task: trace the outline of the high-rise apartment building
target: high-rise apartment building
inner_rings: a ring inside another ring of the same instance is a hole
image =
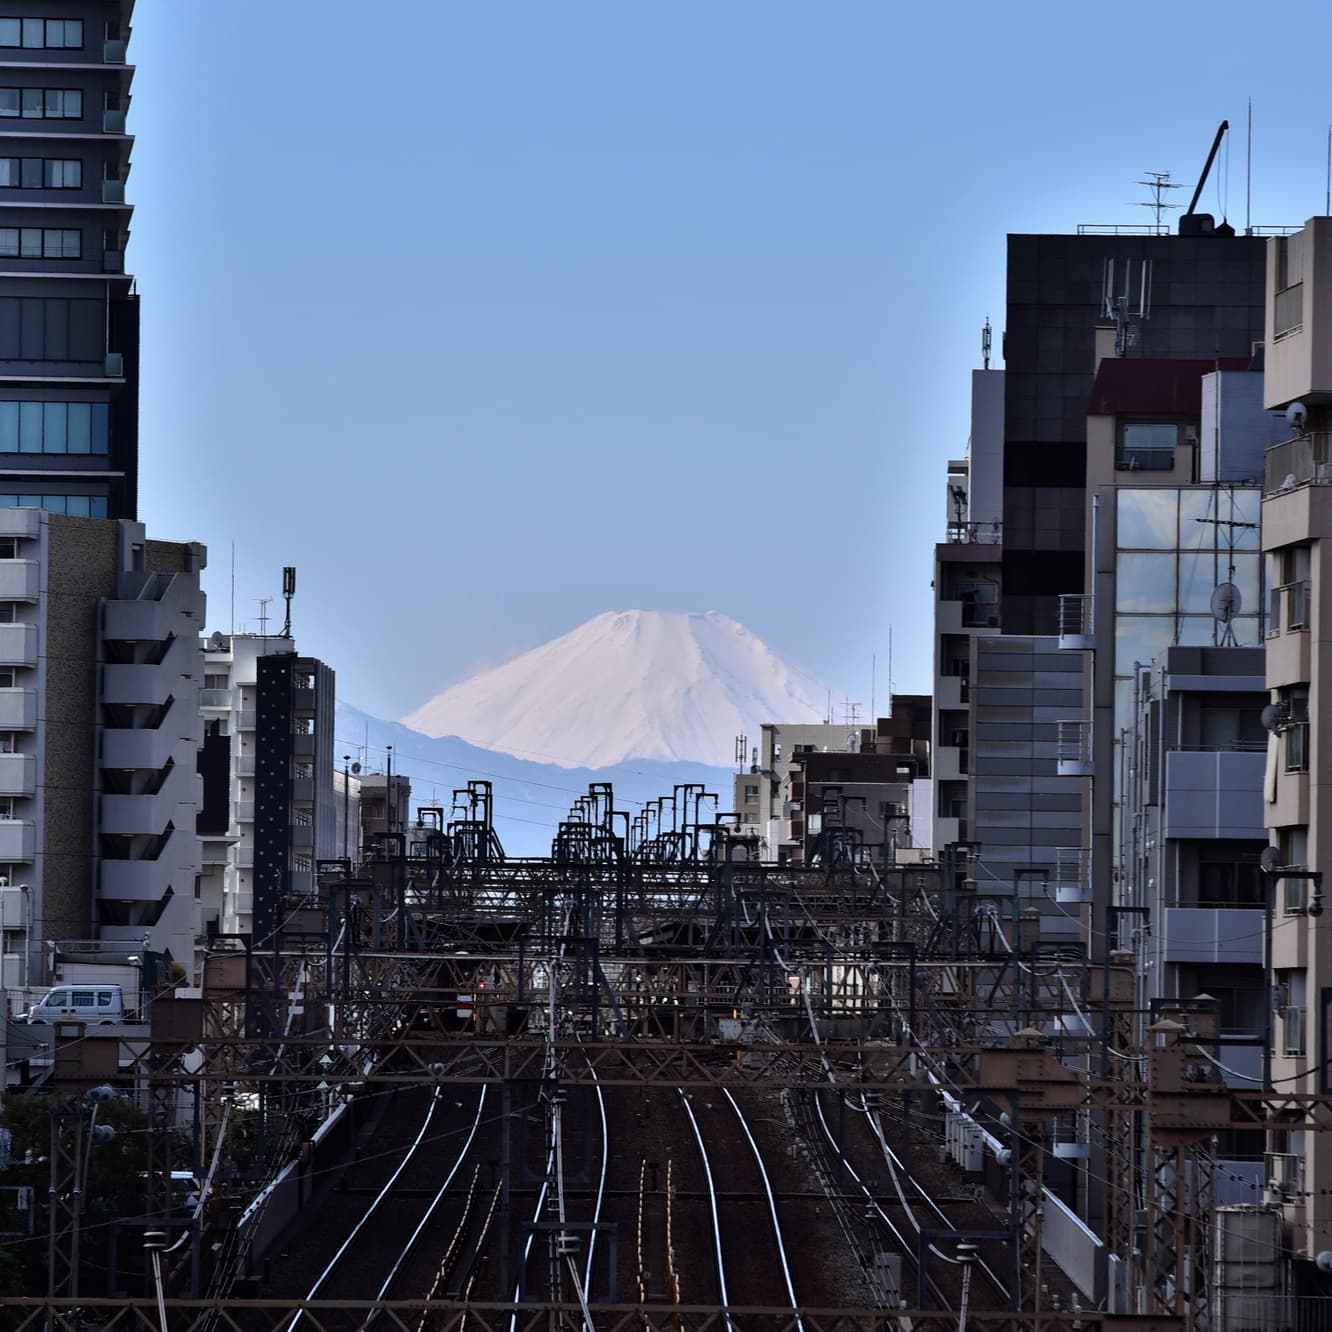
[[[125,200],[132,139],[125,127],[133,69],[125,60],[134,0],[25,0],[0,15],[0,507],[32,507],[79,516],[134,518],[136,513],[139,317],[137,299],[124,260],[132,210]]]

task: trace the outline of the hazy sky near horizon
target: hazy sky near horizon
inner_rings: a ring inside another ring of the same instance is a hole
[[[294,622],[300,646],[335,666],[339,696],[380,717],[401,717],[439,689],[612,609],[721,610],[863,705],[876,654],[878,703],[886,699],[889,628],[898,690],[929,690],[931,546],[943,532],[943,463],[966,448],[969,381],[987,314],[1002,345],[1006,232],[1070,232],[1080,223],[1145,223],[1143,172],[1171,170],[1186,204],[1220,119],[1234,126],[1200,206],[1245,226],[1245,102],[1254,98],[1252,223],[1295,224],[1324,209],[1329,101],[1295,66],[1290,34],[1326,31],[1326,9],[1298,3],[1265,23],[1251,5],[894,4],[887,0],[505,0],[361,0],[139,0],[135,8],[131,265],[143,300],[141,514],[153,535],[207,543],[210,628],[231,629],[231,546],[235,544],[235,628],[257,628],[260,596],[280,623],[281,566],[299,568]]]

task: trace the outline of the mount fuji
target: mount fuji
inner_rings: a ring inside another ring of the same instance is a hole
[[[823,720],[826,690],[815,678],[785,662],[745,626],[719,612],[681,613],[634,610],[600,614],[572,631],[446,689],[401,720],[403,726],[431,738],[454,736],[480,748],[563,768],[601,769],[633,760],[699,763],[721,768],[734,763],[734,738],[743,733],[756,743],[761,722],[809,723]]]

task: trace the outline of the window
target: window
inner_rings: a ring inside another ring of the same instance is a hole
[[[0,819],[9,820],[14,818],[13,797],[2,797],[0,800]]]
[[[87,516],[104,518],[108,516],[108,497],[93,495],[42,494],[0,494],[0,509],[17,507],[40,508],[50,512],[63,513],[75,516]],[[0,622],[5,621],[4,607],[0,605]],[[14,619],[11,612],[9,619]]]
[[[205,673],[203,683],[203,687],[207,689],[213,689],[226,690],[229,685],[229,676],[225,673]]]
[[[748,783],[744,785],[744,800],[746,804],[754,804],[758,803],[759,797],[759,787],[757,783],[751,784]]]
[[[0,453],[106,454],[108,448],[109,426],[109,406],[104,403],[23,402],[0,400]]]
[[[1179,429],[1177,423],[1151,422],[1125,422],[1120,429],[1120,449],[1117,461],[1120,468],[1130,470],[1169,470],[1173,468]]]
[[[26,88],[0,87],[0,117],[19,117],[31,119],[80,119],[82,115],[82,91],[78,89]]]
[[[47,189],[79,189],[82,185],[82,162],[78,159],[59,159],[0,157],[0,188]]]
[[[105,353],[104,303],[98,300],[73,298],[0,297],[0,360],[73,361],[102,363]]]
[[[1199,906],[1263,908],[1266,901],[1266,889],[1257,854],[1248,852],[1238,853],[1233,856],[1226,854],[1223,842],[1207,849],[1214,854],[1221,852],[1226,858],[1199,862],[1199,877],[1198,896]]]
[[[92,991],[84,990],[77,990],[72,993],[72,1003],[75,1008],[92,1008],[94,1005],[94,995]]]
[[[16,686],[15,670],[10,667],[0,667],[0,688],[12,688]]]
[[[76,229],[31,228],[0,228],[0,257],[77,259],[81,257],[81,231]]]
[[[78,19],[0,18],[0,47],[38,49],[81,49],[83,45],[83,21]]]

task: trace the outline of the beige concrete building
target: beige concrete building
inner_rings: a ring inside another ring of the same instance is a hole
[[[1332,935],[1323,919],[1322,876],[1332,864],[1332,694],[1322,696],[1332,683],[1332,472],[1328,445],[1332,434],[1332,217],[1310,219],[1303,231],[1268,242],[1266,400],[1268,408],[1285,408],[1290,438],[1266,451],[1261,543],[1268,560],[1270,594],[1266,670],[1271,699],[1265,801],[1275,868],[1271,910],[1271,947],[1274,1023],[1270,1074],[1280,1090],[1323,1095],[1329,1091],[1327,1001],[1332,985]],[[1332,1133],[1272,1132],[1268,1173],[1286,1215],[1292,1252],[1307,1260],[1332,1249]]]
[[[200,852],[195,823],[200,797],[196,760],[202,735],[196,697],[202,665],[196,638],[203,621],[202,546],[149,540],[138,522],[69,517],[35,508],[0,509],[0,930],[5,988],[38,987],[48,980],[53,944],[68,951],[167,955],[190,974],[198,925],[195,891]]]

